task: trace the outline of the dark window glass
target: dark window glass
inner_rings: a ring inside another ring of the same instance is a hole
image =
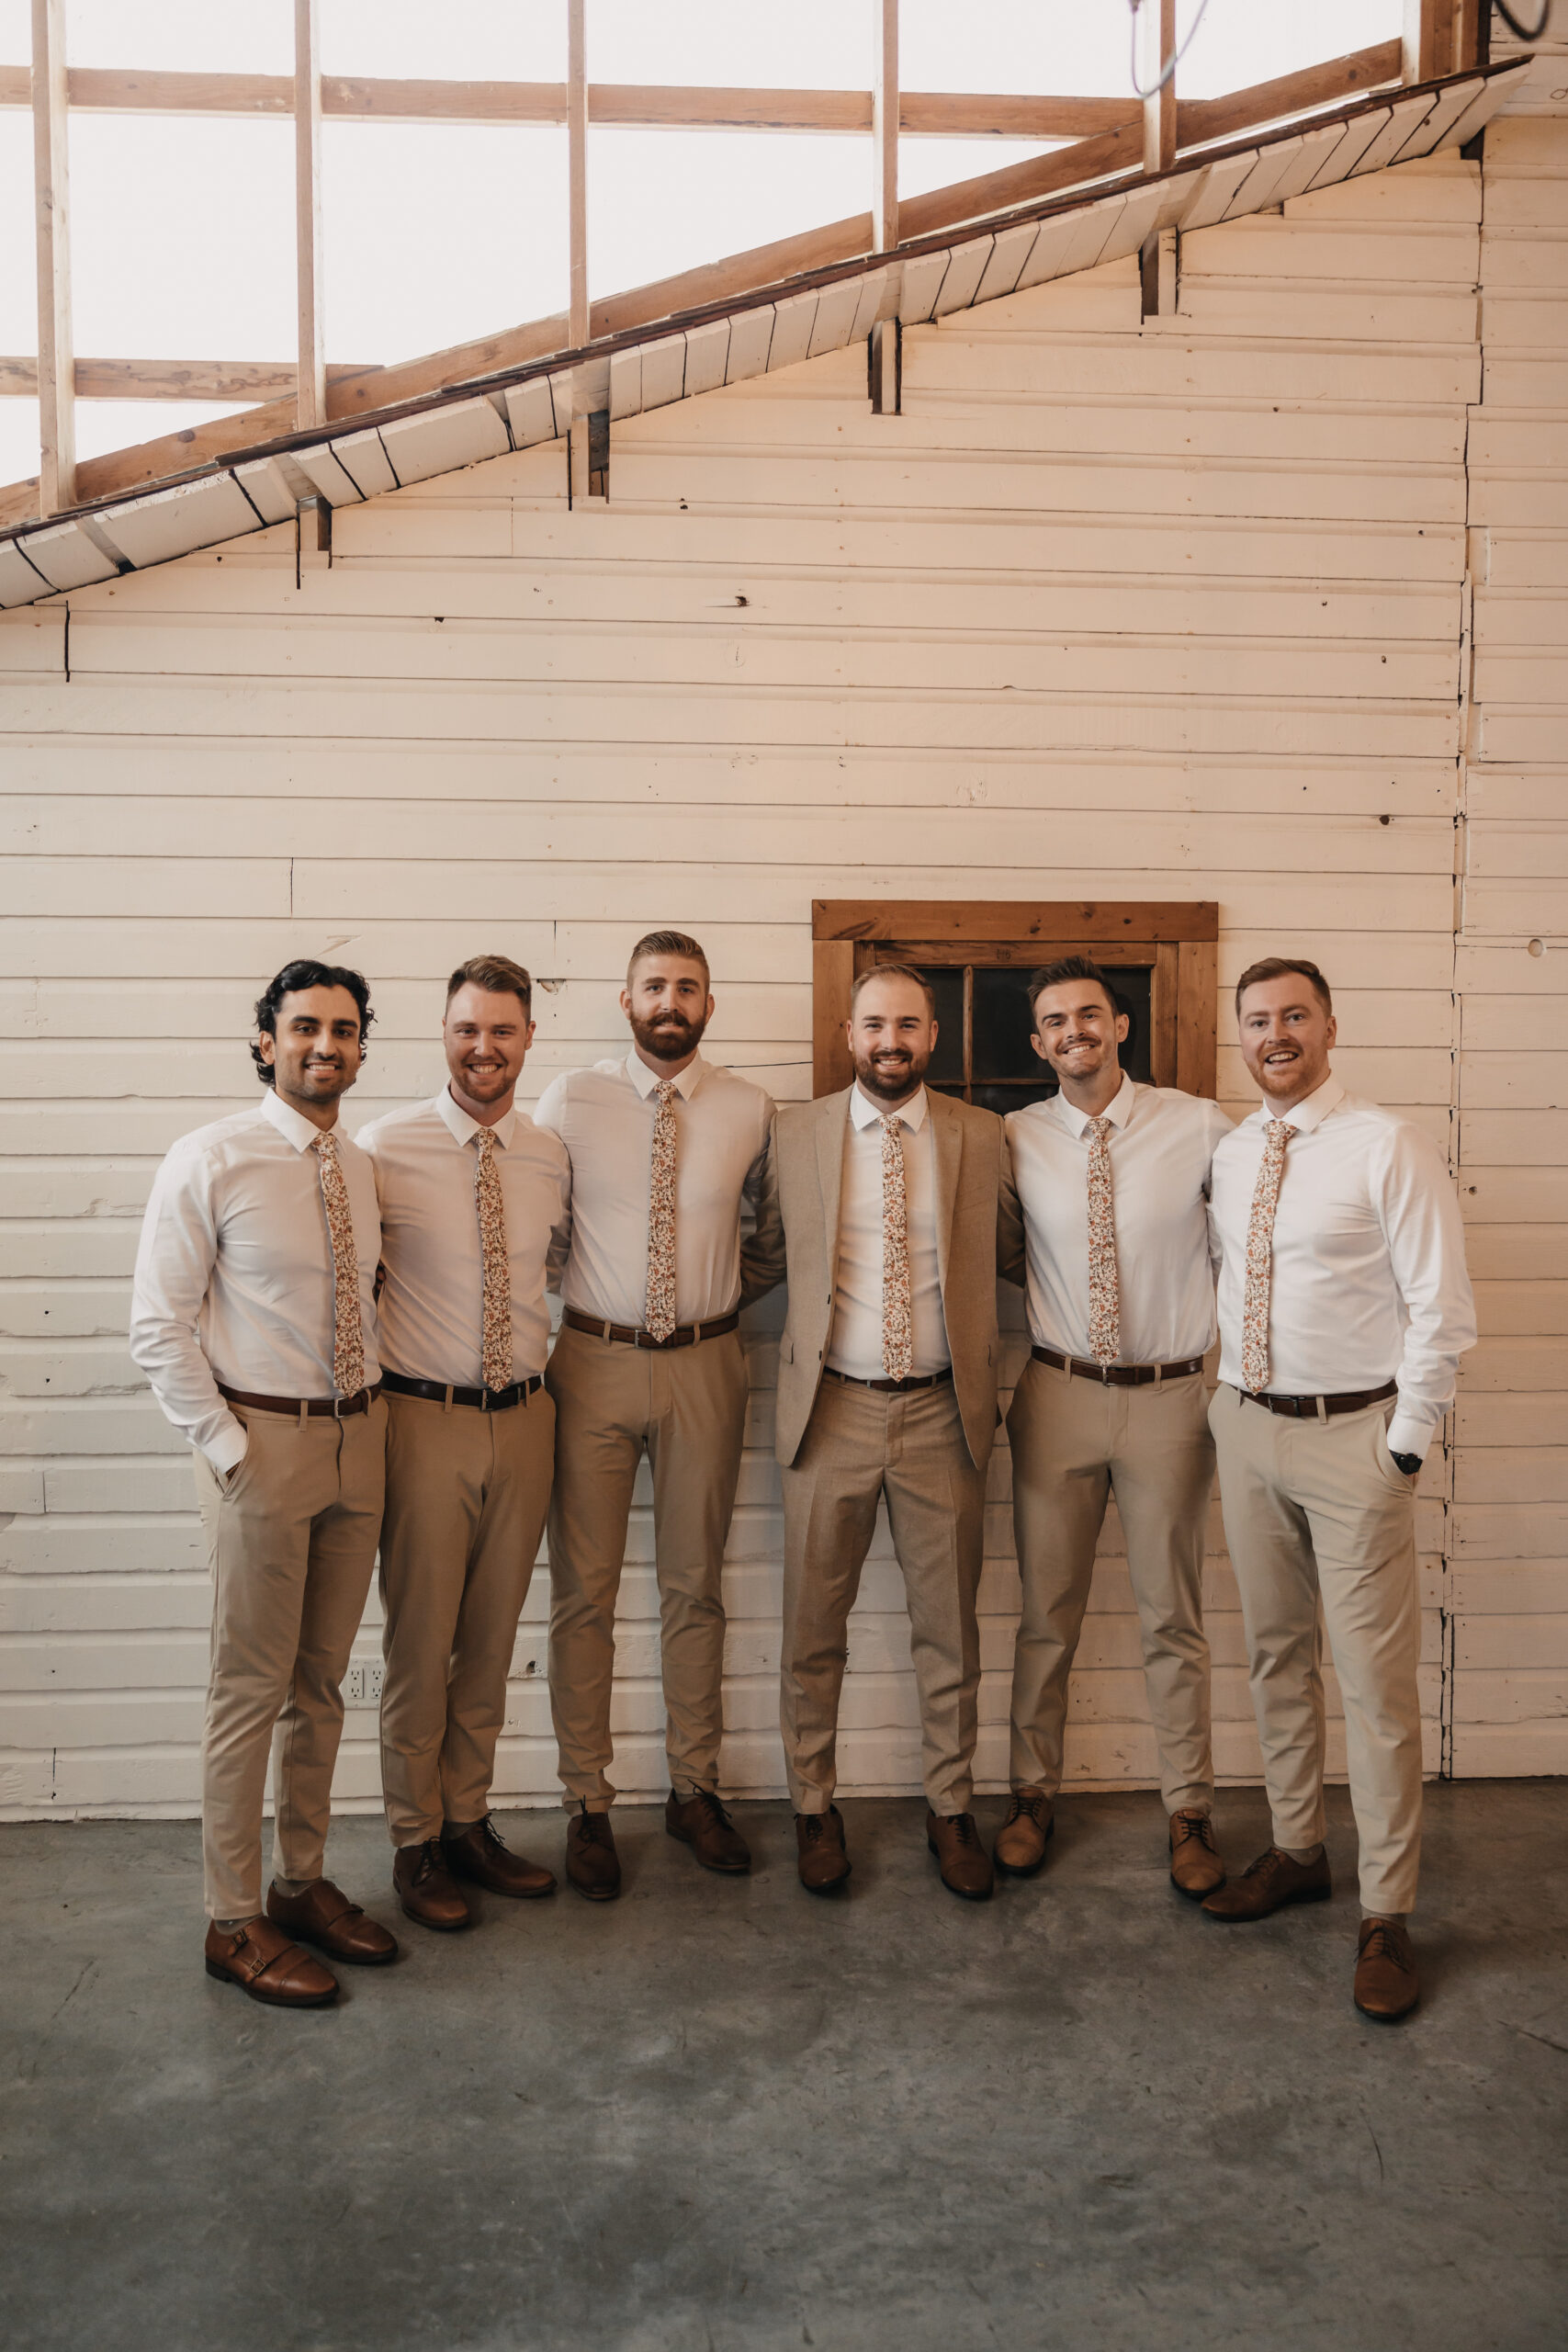
[[[962,1086],[965,1078],[964,1026],[964,971],[962,967],[939,967],[927,969],[924,974],[934,990],[939,1036],[927,1077],[931,1083]]]
[[[1013,966],[974,966],[969,968],[972,993],[969,1034],[964,1034],[964,967],[924,967],[936,996],[939,1039],[927,1080],[940,1091],[955,1093],[1000,1114],[1051,1097],[1057,1091],[1054,1075],[1032,1049],[1026,973]],[[1111,967],[1118,1009],[1130,1016],[1129,1035],[1120,1050],[1122,1068],[1140,1082],[1151,1082],[1151,969],[1146,967]]]
[[[973,978],[972,1076],[976,1082],[1002,1080],[1045,1080],[1055,1090],[1048,1068],[1040,1062],[1032,1048],[1026,973],[1016,967],[976,967]]]

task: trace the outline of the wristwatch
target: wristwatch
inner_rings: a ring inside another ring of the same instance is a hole
[[[1392,1453],[1392,1458],[1404,1476],[1414,1477],[1422,1468],[1423,1457],[1404,1453]]]

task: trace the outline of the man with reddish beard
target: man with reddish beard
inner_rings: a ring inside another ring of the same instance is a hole
[[[618,1895],[621,1871],[609,1821],[614,1624],[635,1474],[646,1450],[652,1476],[670,1792],[665,1826],[706,1868],[730,1875],[748,1871],[751,1856],[718,1794],[725,1622],[720,1573],[739,1476],[748,1393],[739,1309],[783,1279],[784,1257],[770,1140],[773,1102],[761,1088],[703,1057],[698,1048],[715,1012],[705,950],[686,933],[651,932],[634,947],[620,1003],[633,1035],[627,1055],[558,1077],[540,1102],[536,1119],[564,1142],[572,1165],[572,1242],[560,1286],[564,1315],[547,1379],[558,1413],[557,1474],[549,1517],[551,1702],[570,1821],[565,1863],[570,1883],[592,1901]]]

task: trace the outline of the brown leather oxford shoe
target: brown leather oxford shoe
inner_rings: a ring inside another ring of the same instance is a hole
[[[705,1868],[723,1874],[744,1874],[751,1869],[751,1852],[716,1793],[701,1790],[681,1802],[672,1789],[667,1801],[665,1821],[667,1835],[691,1846],[697,1860]]]
[[[397,1849],[394,1861],[393,1884],[404,1915],[422,1925],[443,1933],[460,1930],[472,1925],[472,1916],[460,1886],[451,1874],[438,1837]]]
[[[549,1870],[513,1852],[504,1843],[488,1814],[479,1821],[458,1826],[448,1826],[442,1834],[442,1850],[449,1871],[456,1877],[471,1882],[494,1894],[513,1899],[537,1899],[555,1893],[558,1880]]]
[[[570,1819],[568,1830],[565,1865],[568,1881],[589,1901],[609,1901],[620,1895],[622,1881],[621,1869],[608,1812],[592,1813],[583,1808]]]
[[[992,1895],[994,1882],[992,1863],[981,1841],[973,1814],[965,1812],[953,1816],[939,1816],[928,1810],[927,1827],[929,1849],[938,1860],[942,1883],[951,1891],[967,1900],[987,1900]]]
[[[1013,1792],[1007,1819],[996,1840],[994,1858],[996,1868],[1007,1875],[1030,1876],[1040,1871],[1045,1860],[1047,1844],[1054,1833],[1054,1800],[1039,1788],[1028,1787]]]
[[[1179,1892],[1193,1900],[1201,1900],[1225,1884],[1226,1871],[1218,1851],[1209,1815],[1186,1810],[1174,1813],[1169,1821],[1170,1882]]]
[[[296,2008],[325,2007],[336,1999],[340,1988],[332,1973],[302,1951],[264,1915],[230,1933],[210,1923],[206,1937],[204,1962],[207,1973],[217,1980],[232,1983],[258,2003]]]
[[[1273,1846],[1247,1868],[1239,1880],[1229,1881],[1203,1900],[1201,1907],[1208,1916],[1232,1922],[1257,1920],[1292,1904],[1329,1900],[1333,1889],[1325,1848],[1311,1863],[1299,1863]]]
[[[836,1805],[830,1804],[825,1814],[797,1814],[795,1817],[797,1843],[797,1871],[803,1887],[815,1894],[829,1894],[844,1885],[852,1868],[847,1855],[843,1820]]]
[[[1416,2007],[1419,1999],[1419,1979],[1408,1933],[1400,1917],[1375,1917],[1363,1919],[1359,1934],[1353,1995],[1355,2005],[1363,2014],[1380,2022],[1395,2022]]]
[[[393,1936],[350,1900],[333,1883],[322,1878],[296,1897],[285,1896],[274,1883],[266,1898],[267,1916],[292,1937],[313,1944],[339,1962],[357,1965],[384,1965],[397,1959],[399,1947]]]

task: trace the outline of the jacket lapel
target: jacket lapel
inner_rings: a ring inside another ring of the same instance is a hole
[[[816,1136],[818,1177],[823,1211],[828,1271],[830,1287],[837,1262],[841,1195],[842,1165],[849,1111],[849,1090],[823,1100],[819,1107]]]
[[[932,1120],[936,1173],[936,1238],[940,1280],[945,1300],[949,1264],[951,1229],[955,1208],[962,1156],[962,1123],[944,1096],[928,1091],[928,1116]]]

